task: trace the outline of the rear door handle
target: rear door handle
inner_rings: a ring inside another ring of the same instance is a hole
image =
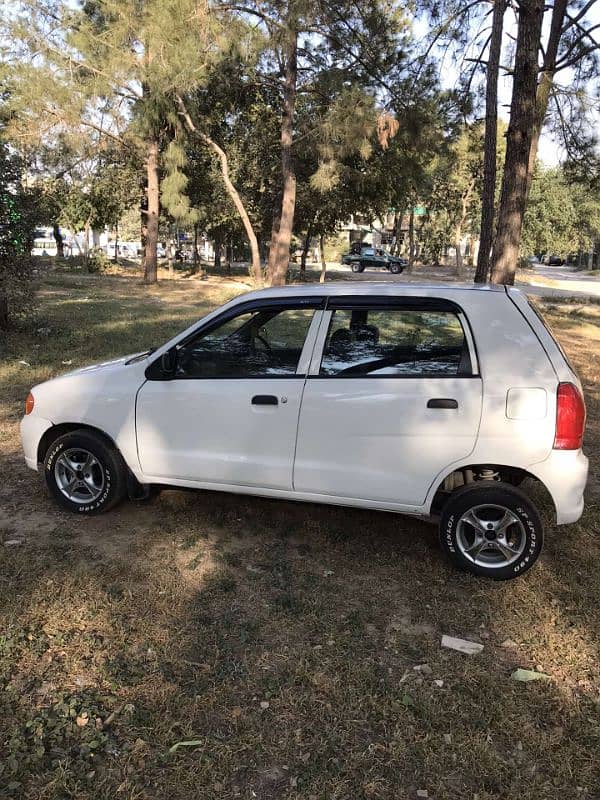
[[[273,395],[256,395],[252,397],[251,403],[254,405],[278,405],[278,398]]]
[[[455,399],[445,398],[431,398],[427,403],[427,408],[444,409],[458,409],[458,403]]]

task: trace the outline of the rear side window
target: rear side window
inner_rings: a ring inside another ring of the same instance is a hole
[[[461,321],[455,312],[401,308],[373,309],[363,308],[340,308],[333,312],[326,339],[319,375],[333,377],[454,377],[472,374],[471,360]]]
[[[535,302],[528,298],[527,302],[529,306],[544,327],[552,338],[564,360],[573,373],[577,376],[577,372],[565,352],[562,346],[553,331],[551,327],[542,314],[541,310]]]

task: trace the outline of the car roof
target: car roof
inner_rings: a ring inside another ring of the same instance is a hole
[[[370,295],[379,296],[394,296],[447,297],[454,294],[473,293],[505,293],[504,285],[490,284],[444,283],[406,283],[386,281],[362,281],[346,281],[283,286],[254,290],[237,298],[246,300],[254,298],[291,298],[301,296],[366,296]]]

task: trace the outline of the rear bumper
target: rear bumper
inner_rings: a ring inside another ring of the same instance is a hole
[[[544,484],[550,493],[556,507],[557,524],[567,524],[575,522],[580,518],[584,507],[584,491],[587,481],[589,461],[582,451],[553,450],[550,456],[544,461],[531,466],[527,469]]]
[[[26,463],[29,468],[38,471],[38,459],[37,459],[39,443],[43,435],[53,424],[51,421],[32,413],[23,417],[20,426],[21,440]]]

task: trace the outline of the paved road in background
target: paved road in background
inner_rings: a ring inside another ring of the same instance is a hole
[[[597,277],[585,274],[567,266],[545,266],[534,272],[529,273],[526,280],[517,281],[516,286],[529,294],[544,296],[588,298],[600,298],[600,275]],[[370,269],[360,273],[352,273],[348,266],[328,263],[328,272],[354,280],[411,282],[422,283],[455,282],[452,268],[417,267],[413,274],[393,275],[384,270]],[[465,281],[470,282],[469,277],[465,277]]]
[[[516,285],[531,294],[546,296],[573,296],[583,298],[600,298],[600,275],[597,277],[585,274],[567,265],[563,266],[550,266],[540,267],[527,283],[521,282]]]

